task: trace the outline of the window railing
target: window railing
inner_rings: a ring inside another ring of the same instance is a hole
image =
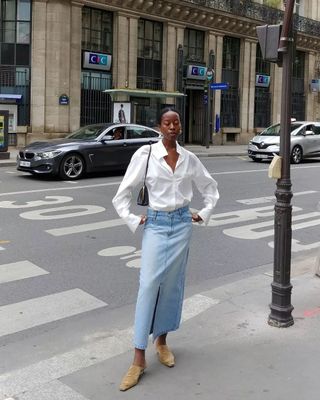
[[[202,6],[230,13],[263,22],[265,24],[276,24],[282,22],[284,17],[284,12],[281,10],[257,3],[251,0],[184,0],[184,2]],[[303,17],[296,14],[294,16],[294,26],[297,31],[315,36],[320,36],[320,22],[318,21]]]
[[[158,90],[163,90],[164,85],[164,81],[162,79],[158,78],[142,76],[137,76],[137,88],[141,89]]]

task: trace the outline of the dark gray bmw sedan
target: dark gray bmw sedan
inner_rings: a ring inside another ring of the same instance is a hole
[[[17,159],[17,170],[27,172],[34,174],[49,174],[58,176],[62,179],[67,180],[73,180],[81,178],[86,173],[97,172],[111,170],[123,170],[127,167],[134,152],[143,145],[155,143],[161,139],[160,133],[155,129],[140,125],[134,124],[109,123],[105,124],[100,123],[82,127],[65,138],[34,142],[19,151]]]

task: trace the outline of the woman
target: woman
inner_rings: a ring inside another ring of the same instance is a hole
[[[216,182],[195,155],[183,148],[176,142],[181,130],[180,114],[174,109],[166,108],[160,114],[158,124],[163,137],[161,141],[151,146],[143,146],[135,152],[113,202],[114,207],[134,233],[139,225],[144,225],[139,293],[136,306],[134,344],[135,348],[133,363],[120,384],[120,390],[124,391],[136,385],[146,366],[145,355],[149,336],[152,332],[160,363],[172,368],[175,362],[173,354],[166,343],[167,333],[175,330],[179,327],[182,307],[186,266],[193,222],[202,222],[207,223],[219,196]],[[149,151],[151,151],[146,178],[146,183],[149,193],[149,207],[146,215],[137,216],[129,212],[133,189],[142,183],[145,175]],[[192,183],[194,183],[203,196],[205,206],[199,213],[190,214],[189,205],[193,196]]]

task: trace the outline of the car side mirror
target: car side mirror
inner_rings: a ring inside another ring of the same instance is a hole
[[[113,140],[113,136],[111,135],[106,135],[102,138],[101,142],[102,141],[105,142],[103,141],[108,141]]]
[[[314,135],[314,132],[311,130],[306,130],[304,134],[305,136]]]

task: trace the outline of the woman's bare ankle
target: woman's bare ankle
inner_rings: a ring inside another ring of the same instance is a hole
[[[134,357],[133,364],[138,366],[144,368],[146,367],[145,352],[145,350],[142,350],[135,348],[135,352]]]

